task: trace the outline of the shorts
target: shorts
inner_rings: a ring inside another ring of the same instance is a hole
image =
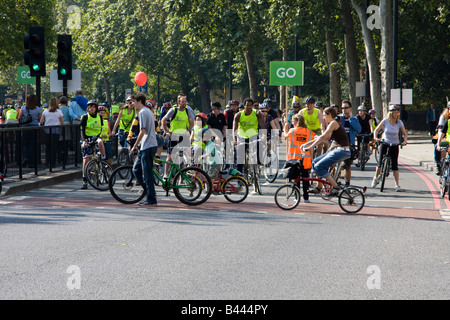
[[[157,146],[158,148],[164,146],[164,137],[158,134],[156,134]]]
[[[208,170],[208,175],[212,178],[218,178],[220,175],[220,173],[222,166],[221,164],[216,164],[218,165],[211,165]]]
[[[94,143],[94,138],[97,138],[97,136],[93,137],[88,137],[87,142],[88,142],[86,148],[81,147],[81,152],[82,158],[85,158],[90,157],[93,155],[94,149],[92,145],[93,141]],[[97,141],[102,140],[99,137]],[[83,141],[80,141],[81,145],[83,144]]]

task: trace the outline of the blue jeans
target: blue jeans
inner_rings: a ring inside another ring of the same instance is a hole
[[[133,169],[133,173],[136,178],[138,183],[144,188],[146,195],[147,199],[147,203],[152,204],[157,204],[154,182],[153,167],[153,160],[157,150],[156,146],[144,150],[140,150],[137,158],[134,164]]]
[[[314,159],[312,163],[312,171],[317,174],[319,178],[327,178],[330,174],[327,170],[334,164],[349,158],[351,154],[350,149],[347,149],[340,147],[332,150]]]

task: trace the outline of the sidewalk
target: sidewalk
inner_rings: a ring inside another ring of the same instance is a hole
[[[400,160],[404,160],[410,163],[412,162],[421,166],[425,169],[434,173],[435,169],[434,156],[434,145],[431,141],[430,135],[426,132],[408,132],[408,144],[400,150],[399,157]]]
[[[55,170],[51,173],[47,170],[39,172],[38,176],[31,174],[25,175],[22,180],[16,179],[13,177],[7,177],[4,182],[2,194],[1,192],[0,197],[15,194],[19,194],[22,192],[75,179],[81,179],[81,167],[72,167],[65,170]],[[402,148],[399,155],[400,160],[419,165],[433,173],[435,169],[434,158],[434,146],[431,142],[431,139],[427,132],[408,132],[408,145]]]

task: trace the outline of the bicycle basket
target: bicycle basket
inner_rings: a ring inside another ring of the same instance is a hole
[[[300,161],[295,159],[290,160],[286,161],[281,171],[283,179],[294,179],[301,175],[301,166],[302,166]]]

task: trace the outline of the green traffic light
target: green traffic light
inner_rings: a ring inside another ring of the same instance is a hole
[[[60,74],[62,75],[66,75],[67,73],[66,69],[62,68],[61,70],[60,68]]]
[[[34,71],[39,71],[40,70],[40,66],[38,64],[34,64],[33,63],[32,68]]]

